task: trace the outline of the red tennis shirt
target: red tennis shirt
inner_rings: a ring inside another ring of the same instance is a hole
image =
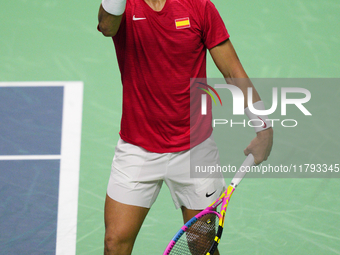
[[[127,0],[126,9],[119,30],[113,38],[120,70],[123,87],[123,108],[120,135],[123,140],[132,144],[140,146],[149,151],[160,153],[175,152],[187,150],[208,138],[212,134],[211,119],[211,110],[203,117],[198,110],[195,114],[190,114],[190,78],[206,78],[206,50],[211,48],[228,39],[229,35],[221,18],[213,3],[209,0],[167,0],[162,10],[158,12],[154,11],[142,0]],[[195,137],[190,144],[190,135],[195,133]],[[200,98],[194,103],[199,108]]]

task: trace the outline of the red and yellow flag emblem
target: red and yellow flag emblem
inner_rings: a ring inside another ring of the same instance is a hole
[[[190,26],[190,22],[189,17],[187,17],[185,18],[177,19],[175,20],[176,28],[177,29],[189,28]]]

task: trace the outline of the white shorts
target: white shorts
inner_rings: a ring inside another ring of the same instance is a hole
[[[156,153],[148,151],[138,146],[125,142],[120,138],[116,147],[107,192],[109,197],[121,203],[143,207],[150,208],[155,201],[159,193],[161,187],[164,181],[169,188],[176,208],[183,206],[189,209],[198,210],[204,209],[217,199],[225,189],[225,182],[222,174],[217,178],[190,178],[190,153],[191,155],[191,160],[195,159],[195,164],[203,164],[216,165],[219,161],[218,149],[212,136],[200,144],[189,150],[173,153]]]

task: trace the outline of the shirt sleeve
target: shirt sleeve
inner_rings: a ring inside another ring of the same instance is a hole
[[[203,41],[208,50],[214,47],[222,42],[226,40],[230,37],[228,32],[222,19],[219,13],[213,3],[209,0],[207,0],[206,3],[204,11],[203,34]]]

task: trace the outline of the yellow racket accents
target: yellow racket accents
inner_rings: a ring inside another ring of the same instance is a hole
[[[229,203],[231,197],[235,189],[232,185],[229,185],[226,191],[222,193],[222,194],[218,200],[224,199],[223,200],[219,218],[219,225],[218,230],[214,239],[214,244],[210,249],[205,255],[209,255],[213,254],[211,252],[216,250],[218,244],[219,244],[222,233],[223,227],[224,229],[225,218],[227,207]],[[219,201],[215,201],[211,206],[216,206],[216,203]]]

